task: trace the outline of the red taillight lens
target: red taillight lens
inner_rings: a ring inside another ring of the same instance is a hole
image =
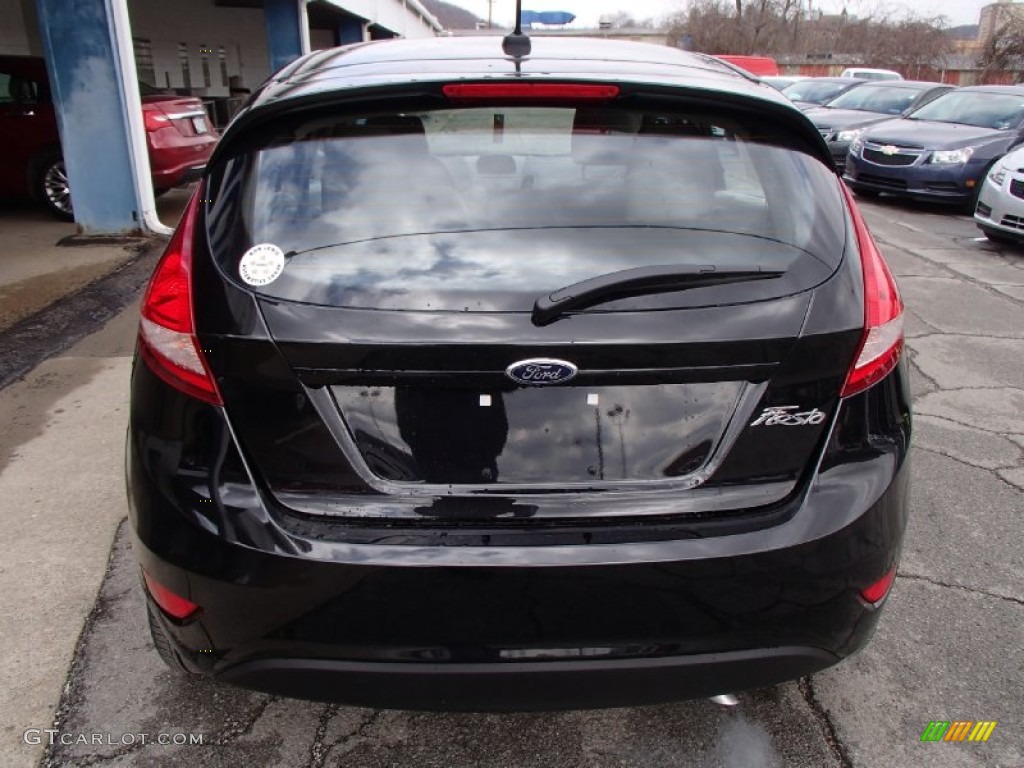
[[[148,106],[143,108],[144,127],[147,132],[155,131],[167,127],[171,125],[171,120],[157,108]]]
[[[618,96],[620,91],[618,86],[610,85],[558,83],[516,82],[512,83],[451,84],[443,86],[442,91],[447,98],[458,100],[483,100],[496,99],[519,100],[609,100]]]
[[[152,371],[167,383],[186,394],[220,406],[222,401],[213,378],[200,351],[200,347],[194,333],[191,294],[191,253],[195,222],[202,186],[193,195],[172,238],[158,264],[151,279],[142,303],[139,335],[141,355]]]
[[[844,192],[853,221],[861,260],[864,281],[865,329],[856,357],[840,395],[846,397],[865,390],[883,378],[895,368],[901,356],[904,342],[903,321],[903,304],[894,279],[848,189],[844,187]]]
[[[862,598],[866,601],[873,604],[882,600],[888,593],[894,581],[897,571],[897,567],[895,564],[883,577],[860,592]]]
[[[161,610],[176,620],[185,621],[199,612],[200,606],[182,596],[178,595],[155,580],[147,573],[143,571],[144,580],[148,591]]]

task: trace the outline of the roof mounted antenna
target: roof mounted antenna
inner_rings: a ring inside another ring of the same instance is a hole
[[[531,52],[532,47],[530,38],[522,32],[522,10],[521,8],[522,0],[517,0],[516,5],[516,22],[514,31],[510,34],[504,37],[502,45],[503,52],[507,55],[518,59],[528,56]]]

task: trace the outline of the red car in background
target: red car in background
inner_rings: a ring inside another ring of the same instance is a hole
[[[43,203],[57,218],[73,220],[71,197],[44,60],[38,57],[16,56],[0,56],[0,145],[4,152],[4,162],[0,164],[0,197],[31,197]],[[219,137],[211,124],[201,101],[194,97],[184,97],[160,92],[144,84],[140,84],[143,116],[155,194],[199,178]]]
[[[749,55],[716,54],[715,58],[725,61],[746,71],[757,76],[778,76],[780,72],[777,62],[773,57]]]

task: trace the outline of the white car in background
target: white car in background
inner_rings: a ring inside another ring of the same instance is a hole
[[[872,80],[903,80],[902,74],[892,70],[872,68],[847,68],[841,73],[840,77]]]
[[[1024,243],[1024,146],[1010,152],[994,164],[988,174],[980,192],[974,215],[975,222],[989,240],[1002,243]]]

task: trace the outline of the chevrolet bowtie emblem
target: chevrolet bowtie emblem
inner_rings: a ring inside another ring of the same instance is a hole
[[[886,145],[881,148],[881,152],[887,156],[891,156],[895,155],[898,151],[898,147],[891,145]]]

